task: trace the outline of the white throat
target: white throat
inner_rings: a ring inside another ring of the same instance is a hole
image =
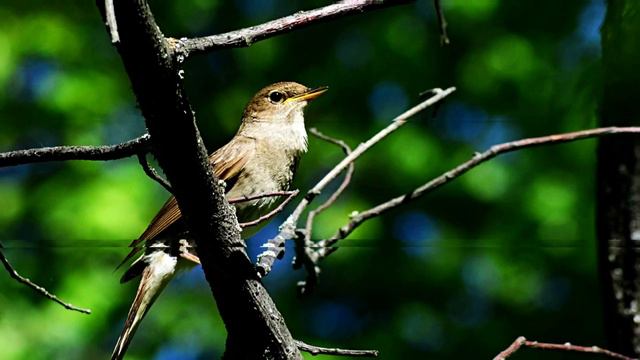
[[[292,152],[299,154],[303,153],[307,151],[307,134],[304,123],[303,106],[297,106],[287,113],[283,113],[281,118],[265,120],[255,120],[241,131],[242,135],[259,139],[266,142],[278,144],[277,148],[285,149]]]

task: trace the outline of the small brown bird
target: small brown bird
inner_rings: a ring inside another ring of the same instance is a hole
[[[268,86],[258,91],[245,108],[239,130],[230,142],[210,155],[209,159],[216,176],[227,183],[227,198],[235,198],[288,190],[292,182],[300,156],[307,150],[307,134],[305,129],[303,110],[307,103],[327,91],[326,87],[311,89],[294,82],[280,82]],[[112,355],[112,360],[122,359],[138,325],[160,293],[180,268],[192,268],[200,262],[192,247],[191,240],[183,222],[175,197],[170,197],[141,236],[131,244],[132,250],[122,263],[127,261],[144,249],[145,253],[134,262],[120,279],[122,283],[141,275],[139,287]],[[275,196],[236,204],[236,213],[240,222],[250,221],[272,210],[279,201]]]

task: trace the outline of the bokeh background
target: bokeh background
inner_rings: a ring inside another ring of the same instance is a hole
[[[495,0],[443,1],[452,44],[441,48],[431,1],[419,0],[414,4],[377,11],[318,25],[258,43],[246,49],[225,50],[189,59],[185,68],[187,89],[208,147],[211,151],[228,141],[238,126],[242,108],[256,90],[275,81],[294,80],[309,86],[330,85],[330,91],[307,109],[308,124],[355,146],[386,125],[392,117],[418,101],[418,93],[429,88],[457,85],[458,91],[437,110],[420,115],[358,160],[353,184],[339,201],[316,221],[314,239],[328,236],[348,220],[348,214],[408,191],[493,144],[514,139],[594,127],[600,88],[600,25],[607,9],[604,0],[532,1]],[[433,358],[491,358],[520,335],[543,341],[604,346],[594,234],[594,139],[571,144],[526,150],[492,160],[428,196],[363,225],[323,265],[318,291],[301,299],[294,286],[305,274],[290,268],[291,250],[265,282],[296,338],[318,345],[380,349],[382,359]],[[0,239],[10,260],[20,272],[74,304],[94,310],[89,316],[67,311],[0,274],[0,359],[106,359],[119,333],[137,284],[120,285],[115,267],[128,252],[127,244],[142,232],[168,194],[144,175],[134,157],[111,162],[72,162],[39,164],[0,169]],[[109,39],[93,2],[64,0],[49,2],[7,0],[0,7],[0,151],[54,145],[119,143],[146,131],[120,60]],[[208,359],[223,354],[225,331],[199,268],[173,281],[146,317],[128,353],[130,359]],[[330,1],[181,0],[151,3],[164,34],[176,37],[213,34],[255,24],[304,9],[325,5]],[[308,155],[302,160],[295,187],[305,191],[343,157],[340,149],[312,138]],[[276,233],[281,216],[248,242],[253,257],[263,241]],[[576,359],[588,356],[523,351],[517,359]]]

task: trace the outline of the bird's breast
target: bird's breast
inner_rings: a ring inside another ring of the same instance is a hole
[[[279,153],[277,150],[270,153],[261,153],[245,165],[232,189],[228,193],[227,197],[231,199],[248,196],[284,191],[288,190],[291,185],[297,165],[297,157],[293,154]],[[239,222],[247,222],[266,214],[272,210],[283,200],[282,196],[272,196],[256,200],[238,203],[235,205]]]

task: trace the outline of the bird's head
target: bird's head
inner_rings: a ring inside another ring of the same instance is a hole
[[[327,91],[328,87],[309,88],[296,82],[280,82],[265,87],[257,92],[247,105],[244,111],[241,126],[238,132],[241,135],[265,141],[272,144],[277,144],[278,148],[301,153],[307,150],[307,134],[305,128],[303,108],[311,101]]]
[[[295,82],[279,82],[265,87],[257,92],[246,106],[243,116],[243,123],[261,122],[265,122],[285,124],[292,124],[297,121],[303,121],[302,112],[303,108],[311,101],[327,91],[327,87],[310,88]]]

